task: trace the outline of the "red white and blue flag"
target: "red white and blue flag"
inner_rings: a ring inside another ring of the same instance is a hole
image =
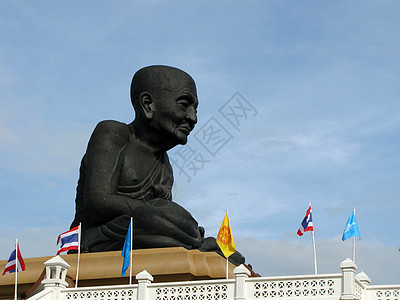
[[[12,273],[16,271],[17,268],[17,272],[25,271],[25,264],[21,254],[19,248],[18,242],[16,242],[16,249],[13,250],[6,265],[5,269],[2,275],[4,275],[8,273]]]
[[[311,207],[311,202],[309,205],[308,211],[307,209],[306,215],[302,221],[302,222],[299,229],[298,228],[297,234],[300,236],[302,236],[304,232],[309,231],[313,231],[313,225]]]
[[[57,241],[57,245],[59,245],[59,248],[57,254],[58,255],[63,252],[71,250],[79,250],[79,244],[80,226],[77,226],[59,235]]]

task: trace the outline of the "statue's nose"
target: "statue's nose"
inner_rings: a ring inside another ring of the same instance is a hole
[[[194,125],[197,123],[197,113],[195,108],[194,107],[190,107],[187,111],[186,119],[191,123]]]

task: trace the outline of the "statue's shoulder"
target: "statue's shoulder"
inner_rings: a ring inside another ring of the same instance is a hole
[[[127,124],[120,122],[112,120],[105,120],[98,123],[95,129],[95,131],[107,132],[112,133],[128,134],[129,136],[129,128]]]
[[[129,140],[131,134],[128,125],[124,123],[112,120],[106,120],[98,123],[96,127],[93,132],[91,139],[92,141],[101,142],[105,142],[109,143],[112,142],[117,142],[118,144],[123,143],[127,143]]]

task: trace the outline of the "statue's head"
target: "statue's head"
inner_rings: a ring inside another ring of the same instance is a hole
[[[149,128],[149,132],[155,133],[161,137],[168,138],[176,144],[186,144],[188,136],[197,122],[197,110],[198,102],[195,82],[189,74],[179,69],[172,67],[159,65],[145,67],[136,72],[132,80],[131,89],[131,100],[135,110],[135,122],[139,123]]]

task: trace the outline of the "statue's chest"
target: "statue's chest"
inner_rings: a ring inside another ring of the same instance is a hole
[[[156,157],[151,153],[147,153],[128,146],[123,153],[119,162],[119,166],[120,179],[119,185],[126,186],[130,186],[140,184],[148,180],[157,181],[152,184],[159,184],[160,178],[165,172],[166,167],[161,159]]]

